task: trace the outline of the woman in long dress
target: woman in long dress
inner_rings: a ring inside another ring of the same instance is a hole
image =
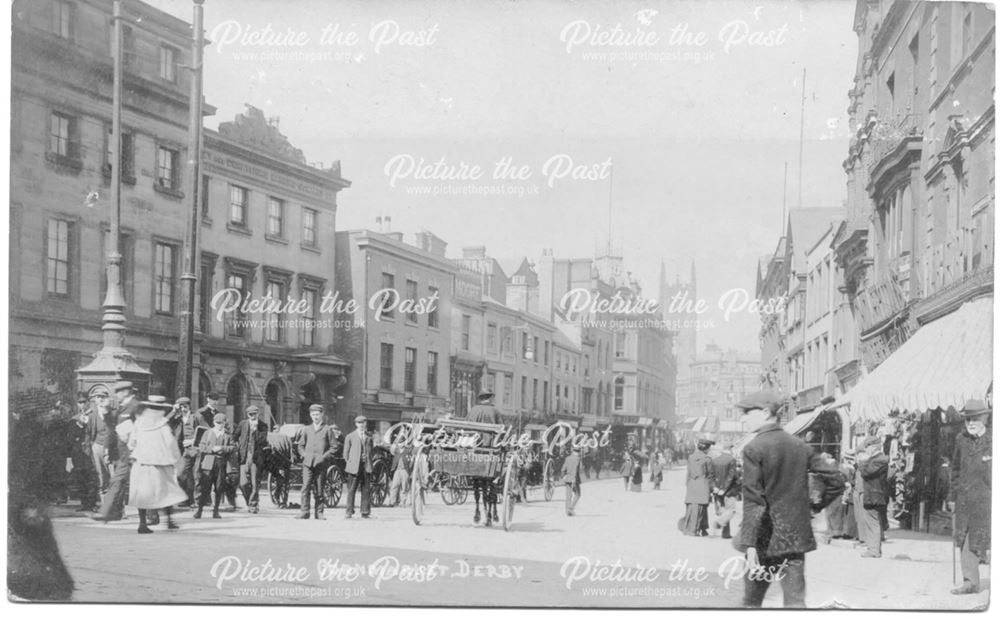
[[[164,509],[169,530],[179,528],[171,519],[173,506],[186,500],[186,492],[178,485],[176,468],[181,455],[167,416],[172,407],[162,396],[149,396],[149,400],[143,403],[142,412],[137,416],[129,442],[133,463],[130,475],[128,504],[139,509],[139,534],[149,534],[154,532],[147,526],[147,510]]]

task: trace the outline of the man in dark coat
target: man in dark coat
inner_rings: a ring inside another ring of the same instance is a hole
[[[981,400],[969,400],[962,409],[965,429],[956,439],[952,464],[949,507],[954,509],[955,516],[954,539],[956,546],[961,549],[961,565],[964,584],[950,592],[957,595],[977,593],[980,585],[979,563],[985,560],[990,549],[991,485],[992,443],[990,428],[991,412]]]
[[[344,446],[345,471],[348,475],[349,481],[345,517],[349,518],[353,517],[356,494],[360,487],[361,493],[361,518],[369,518],[371,507],[371,474],[373,470],[373,451],[374,447],[372,438],[367,431],[367,419],[360,415],[355,418],[355,431],[347,435]]]
[[[197,413],[201,416],[207,427],[211,428],[214,424],[214,418],[217,413],[223,412],[219,410],[219,404],[220,394],[213,392],[206,395],[206,405],[198,409]]]
[[[267,424],[259,419],[259,410],[257,406],[251,405],[246,410],[247,418],[238,424],[234,433],[234,440],[237,446],[237,454],[239,469],[239,484],[248,507],[249,513],[258,513],[259,507],[259,492],[260,476],[263,472],[266,452],[268,448],[267,437],[268,431]]]
[[[736,461],[732,454],[732,445],[726,444],[723,448],[723,452],[713,460],[714,478],[713,500],[715,504],[716,515],[717,519],[715,524],[716,528],[721,528],[721,538],[726,539],[731,539],[731,533],[730,522],[735,513],[737,499],[740,489]]]
[[[108,490],[105,496],[97,519],[106,521],[121,520],[124,516],[124,506],[128,495],[131,466],[131,454],[127,443],[132,430],[132,425],[141,408],[133,383],[129,381],[118,381],[113,388],[118,404],[117,412],[108,411],[105,421],[109,428],[114,430],[108,440],[106,454],[113,467]]]
[[[679,524],[683,534],[690,536],[708,536],[708,506],[715,477],[715,473],[712,459],[707,453],[714,441],[706,438],[698,439],[697,448],[688,459],[685,502],[686,506],[686,514]]]
[[[858,458],[858,475],[863,485],[861,495],[863,509],[859,512],[864,520],[864,525],[859,524],[859,529],[862,533],[861,540],[868,549],[860,556],[866,558],[881,558],[881,545],[885,530],[883,524],[888,520],[885,513],[889,497],[889,486],[888,475],[889,461],[887,456],[883,453],[882,440],[876,436],[870,436],[863,444],[866,451]]]
[[[781,405],[781,397],[772,392],[762,391],[748,396],[736,406],[744,411],[743,420],[748,430],[757,434],[743,449],[743,473],[742,492],[744,503],[742,528],[734,541],[734,548],[746,554],[747,568],[744,577],[745,590],[743,604],[748,607],[760,607],[770,583],[780,578],[786,607],[805,607],[805,582],[804,567],[805,553],[817,548],[811,525],[811,513],[822,509],[844,490],[844,484],[836,467],[829,464],[802,441],[784,431],[778,423],[777,413]],[[820,490],[813,495],[810,491],[810,473]]]
[[[235,443],[226,428],[227,420],[225,413],[216,413],[213,422],[213,428],[205,433],[198,446],[198,455],[196,467],[199,475],[199,493],[194,518],[201,518],[203,509],[211,498],[213,507],[212,518],[221,519],[220,510],[221,499],[225,492],[226,477],[229,472],[230,457],[236,450]]]
[[[311,425],[304,426],[299,432],[297,440],[302,460],[302,493],[300,513],[296,518],[307,520],[310,516],[310,497],[315,500],[313,516],[316,520],[325,520],[324,512],[325,504],[326,471],[337,449],[337,443],[333,429],[324,422],[324,411],[322,405],[314,404],[310,406]]]
[[[200,427],[203,434],[212,426],[205,424],[203,417],[190,410],[191,398],[181,397],[175,403],[177,414],[177,429],[180,451],[182,455],[181,466],[178,475],[178,482],[187,495],[188,499],[183,505],[188,506],[194,506],[200,476],[195,466],[199,451],[195,442]]]
[[[477,404],[471,408],[468,417],[468,421],[493,424],[502,424],[502,419],[499,411],[493,404],[494,393],[489,391],[485,391],[480,393],[477,399]]]

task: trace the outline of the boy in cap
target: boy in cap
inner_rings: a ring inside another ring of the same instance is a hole
[[[957,595],[973,594],[979,591],[980,585],[979,563],[986,560],[990,549],[992,440],[989,426],[992,412],[981,400],[968,400],[960,411],[964,419],[964,430],[955,440],[954,454],[952,460],[949,508],[955,512],[954,543],[961,551],[961,568],[964,584],[950,592]]]
[[[817,548],[811,525],[811,513],[822,509],[844,490],[844,484],[835,466],[829,464],[802,441],[784,431],[778,423],[777,413],[781,405],[781,398],[773,392],[761,391],[748,396],[736,406],[743,410],[743,421],[748,431],[757,434],[743,449],[743,473],[742,492],[744,501],[743,520],[739,534],[734,540],[734,548],[746,554],[747,568],[744,577],[744,606],[760,607],[770,583],[780,577],[785,607],[805,607],[805,580],[804,569],[805,553]],[[811,503],[809,476],[813,473],[820,487],[816,503]]]
[[[219,411],[213,418],[213,428],[204,434],[198,446],[198,461],[197,468],[200,474],[198,505],[193,518],[201,518],[203,509],[207,505],[214,489],[214,497],[212,517],[216,519],[221,518],[219,511],[221,500],[225,491],[227,468],[229,457],[236,449],[235,444],[226,430],[227,416]]]

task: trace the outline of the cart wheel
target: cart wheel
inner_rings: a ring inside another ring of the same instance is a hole
[[[463,476],[458,476],[454,482],[454,488],[456,495],[456,504],[465,504],[468,498],[470,483],[467,477]]]
[[[552,461],[548,460],[545,465],[543,478],[544,492],[544,497],[545,501],[550,501],[554,494],[554,481]]]
[[[370,487],[372,507],[382,507],[388,495],[389,485],[389,477],[388,468],[382,459],[374,463],[370,479],[371,489]]]
[[[413,472],[411,483],[411,510],[413,522],[417,525],[421,524],[424,518],[425,498],[425,484],[427,480],[426,469],[426,459],[422,458],[423,452],[422,446],[418,450],[414,458]]]
[[[501,517],[502,524],[505,531],[509,531],[513,520],[513,514],[515,503],[515,496],[517,492],[517,486],[515,478],[517,474],[515,465],[516,457],[511,455],[508,460],[506,469],[506,473],[504,477],[503,502]]]
[[[325,499],[327,507],[337,507],[343,492],[343,487],[344,483],[342,474],[340,468],[335,465],[331,465],[327,470],[326,478]]]
[[[282,477],[271,471],[268,478],[268,492],[272,502],[277,508],[284,508],[287,506],[288,494],[288,488]]]

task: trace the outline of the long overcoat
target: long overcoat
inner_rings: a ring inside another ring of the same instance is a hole
[[[957,546],[961,547],[968,534],[970,550],[982,558],[989,549],[991,541],[990,521],[991,513],[991,485],[992,441],[989,427],[985,435],[977,438],[963,431],[956,439],[954,455],[952,460],[950,494],[955,503],[955,522],[954,539]]]
[[[710,500],[710,494],[714,479],[714,469],[712,459],[704,452],[696,449],[689,458],[687,471],[685,503],[707,505]]]

